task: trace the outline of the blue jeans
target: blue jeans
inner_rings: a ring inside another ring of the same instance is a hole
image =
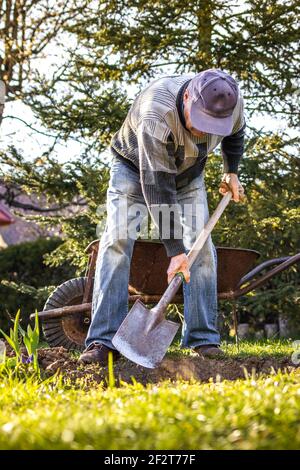
[[[134,243],[147,212],[140,182],[139,175],[120,160],[115,159],[112,166],[110,179],[107,195],[107,220],[105,230],[101,238],[99,254],[97,259],[92,304],[92,319],[86,341],[87,348],[92,342],[99,342],[114,350],[112,339],[118,328],[128,312],[128,288],[130,265]],[[189,284],[184,283],[184,322],[182,330],[181,346],[192,348],[202,345],[213,344],[219,345],[220,337],[216,327],[217,316],[216,257],[216,252],[210,236],[191,268],[191,279]],[[208,219],[208,209],[203,174],[186,186],[177,190],[177,198],[182,211],[183,240],[186,251],[190,249],[197,235]],[[139,227],[136,231],[132,229],[129,237],[124,235],[129,226]],[[200,212],[201,217],[195,217]]]

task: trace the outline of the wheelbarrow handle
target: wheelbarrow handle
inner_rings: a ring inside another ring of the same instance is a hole
[[[257,266],[245,275],[240,281],[237,287],[240,287],[246,283],[253,280],[259,273],[267,268],[268,268],[275,265],[279,265],[288,260],[292,257],[288,256],[285,256],[287,257],[282,257],[269,260],[263,262]]]
[[[292,265],[300,262],[300,253],[298,253],[293,256],[288,257],[282,259],[286,259],[285,260],[262,276],[256,279],[252,280],[249,277],[246,282],[249,282],[249,284],[242,288],[241,283],[237,290],[233,292],[233,297],[239,297],[246,294],[251,291],[263,285],[270,279],[276,275],[287,269]],[[262,264],[266,266],[268,262]],[[259,271],[255,272],[258,273]],[[275,260],[270,260],[273,261]]]

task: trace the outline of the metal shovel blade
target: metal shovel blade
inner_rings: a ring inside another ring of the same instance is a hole
[[[151,368],[155,368],[162,360],[175,335],[179,328],[179,324],[164,319],[154,328],[147,332],[147,328],[149,325],[152,314],[140,300],[137,300],[125,318],[114,337],[112,343],[119,352],[130,360],[144,367]]]

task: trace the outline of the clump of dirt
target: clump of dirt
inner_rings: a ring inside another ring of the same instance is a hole
[[[195,380],[203,382],[207,382],[212,379],[214,380],[235,380],[244,378],[247,373],[250,375],[254,370],[256,374],[269,374],[280,369],[290,371],[296,368],[287,357],[279,358],[270,357],[268,358],[256,357],[234,358],[227,357],[216,359],[202,358],[195,354],[194,356],[182,357],[167,355],[159,366],[154,369],[148,369],[137,365],[122,357],[114,365],[114,374],[117,385],[121,382],[133,383],[133,379],[138,382],[144,385],[151,383],[157,383],[167,380],[175,381],[180,379],[185,380]],[[93,384],[102,382],[106,385],[108,378],[108,369],[95,364],[89,365],[81,365],[75,357],[62,347],[55,348],[47,348],[39,350],[39,363],[47,376],[50,376],[59,370],[63,375],[65,379],[69,379],[74,386],[78,380],[83,380],[87,387],[93,386]]]

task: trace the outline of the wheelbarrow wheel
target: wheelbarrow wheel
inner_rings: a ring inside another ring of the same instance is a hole
[[[90,322],[90,312],[85,312],[65,316],[60,318],[51,318],[42,320],[42,327],[45,338],[50,347],[55,347],[62,346],[68,350],[83,350]],[[43,310],[45,311],[62,307],[81,304],[83,300],[84,291],[87,280],[87,277],[79,277],[67,281],[57,287],[47,300]]]

